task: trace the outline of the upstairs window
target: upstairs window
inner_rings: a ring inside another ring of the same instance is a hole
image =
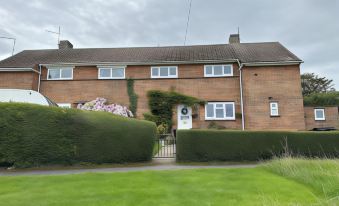
[[[325,120],[325,109],[314,109],[315,120],[323,120],[321,121]]]
[[[64,67],[62,68],[48,68],[48,72],[47,77],[48,80],[68,80],[73,79],[73,68],[68,67]]]
[[[235,120],[235,109],[234,102],[208,102],[205,106],[205,120]]]
[[[279,113],[278,102],[270,102],[270,116],[279,116]]]
[[[204,68],[204,77],[218,77],[229,76],[233,76],[233,66],[231,65],[205,65]]]
[[[99,68],[98,73],[98,79],[125,79],[125,67],[102,67],[104,68]]]
[[[177,78],[178,76],[178,70],[177,66],[161,66],[159,67],[151,67],[151,78]]]

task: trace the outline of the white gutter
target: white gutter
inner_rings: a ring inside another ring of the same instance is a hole
[[[233,63],[239,61],[236,59],[226,59],[224,60],[204,60],[184,61],[169,61],[149,62],[88,62],[68,63],[62,63],[64,62],[47,64],[42,64],[40,65],[47,66],[63,66],[61,65],[70,66],[88,66],[92,65],[97,66],[112,66],[131,65],[160,65],[179,64],[193,64],[212,63]]]
[[[283,61],[279,62],[255,62],[247,63],[243,63],[244,66],[274,66],[283,65],[281,66],[286,65],[297,65],[303,63],[303,61]]]
[[[40,73],[32,68],[0,68],[0,72],[5,72],[20,71],[24,72],[27,71],[32,71],[38,73]]]
[[[245,64],[243,64],[239,62],[241,61],[237,60],[239,66],[239,70],[240,76],[239,75],[240,90],[240,94],[241,106],[242,122],[242,129],[244,132],[245,128],[245,116],[244,112],[243,97],[243,91],[242,76],[242,69],[244,65]]]

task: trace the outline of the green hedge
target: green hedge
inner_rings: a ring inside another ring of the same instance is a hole
[[[0,103],[0,162],[4,162],[11,163],[18,167],[24,167],[59,164],[71,164],[80,162],[99,163],[117,163],[147,161],[152,158],[153,145],[156,132],[156,128],[155,124],[151,122],[127,118],[114,115],[104,112],[82,111],[74,109],[66,109],[54,107],[49,107],[30,104],[10,103]]]
[[[295,156],[318,157],[339,157],[339,132],[284,132],[262,131],[231,131],[209,130],[179,130],[177,133],[177,161],[252,161],[271,158],[274,156],[279,156],[286,153]],[[286,148],[286,142],[288,146]]]

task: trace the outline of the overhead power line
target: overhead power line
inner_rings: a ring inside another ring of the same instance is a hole
[[[186,45],[187,36],[189,23],[190,19],[191,8],[192,2],[194,0],[188,0],[190,1],[189,4],[189,8],[187,18],[186,29],[185,34],[184,45]]]

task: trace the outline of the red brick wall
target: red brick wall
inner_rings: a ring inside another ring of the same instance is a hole
[[[253,130],[266,129],[264,130],[276,129],[301,130],[305,129],[303,103],[301,94],[299,66],[276,66],[272,67],[243,67],[244,101],[246,129]],[[165,90],[175,89],[175,91],[188,95],[196,97],[206,101],[234,101],[236,106],[236,113],[241,113],[240,104],[239,73],[237,64],[233,65],[234,77],[210,78],[203,78],[203,64],[194,64],[192,65],[178,65],[178,79],[151,79],[151,66],[128,66],[126,69],[126,78],[131,78],[135,79],[135,91],[139,97],[137,112],[138,118],[143,118],[142,114],[148,111],[147,91],[156,89]],[[47,69],[43,67],[41,86],[41,93],[58,103],[74,103],[80,101],[89,101],[99,97],[104,97],[111,103],[116,103],[124,105],[129,105],[129,99],[127,93],[127,85],[126,80],[98,80],[98,69],[94,66],[82,66],[74,68],[73,80],[52,81],[47,79]],[[5,88],[14,88],[31,89],[37,87],[37,83],[38,75],[27,72],[14,72],[8,73],[2,72],[0,75],[0,87]],[[211,121],[205,121],[204,107],[200,106],[197,118],[193,119],[193,128],[204,128],[208,126]],[[279,107],[280,117],[270,118],[269,103],[269,97],[273,98],[272,100],[279,102]],[[218,124],[227,128],[241,129],[241,118],[234,121],[214,121]],[[175,123],[177,119],[175,113],[174,119]],[[176,107],[174,110],[176,114]]]
[[[306,129],[309,130],[313,129],[313,128],[332,127],[339,129],[339,120],[338,107],[316,107],[317,108],[321,108],[325,109],[325,120],[315,120],[314,111],[315,107],[309,107],[305,107],[305,117]]]
[[[147,91],[157,89],[167,91],[171,89],[184,94],[200,98],[207,101],[235,101],[236,107],[236,112],[240,112],[240,98],[239,81],[237,65],[234,65],[234,77],[218,78],[203,78],[203,65],[179,65],[178,70],[179,79],[150,79],[151,66],[128,66],[126,69],[126,78],[131,78],[135,79],[135,91],[138,96],[138,103],[137,114],[138,118],[143,118],[143,113],[148,112],[148,106]],[[93,66],[87,66],[85,67],[75,67],[73,74],[73,80],[56,81],[46,80],[47,76],[46,68],[43,72],[41,87],[41,92],[54,101],[58,103],[73,103],[82,100],[90,101],[98,97],[103,97],[112,103],[118,103],[124,105],[129,105],[129,99],[127,93],[127,85],[126,80],[98,80],[98,69]],[[193,119],[193,128],[207,127],[210,121],[204,121],[204,106],[200,107],[197,119]],[[227,128],[241,128],[241,122],[239,119],[235,121],[215,121],[219,124]],[[174,120],[176,123],[176,115]],[[174,112],[177,112],[175,107]]]
[[[301,91],[300,74],[299,66],[295,65],[293,66],[251,67],[243,67],[243,85],[245,120],[245,128],[249,130],[305,130],[303,103],[303,99]],[[270,101],[277,101],[279,104],[279,117],[270,117]]]

